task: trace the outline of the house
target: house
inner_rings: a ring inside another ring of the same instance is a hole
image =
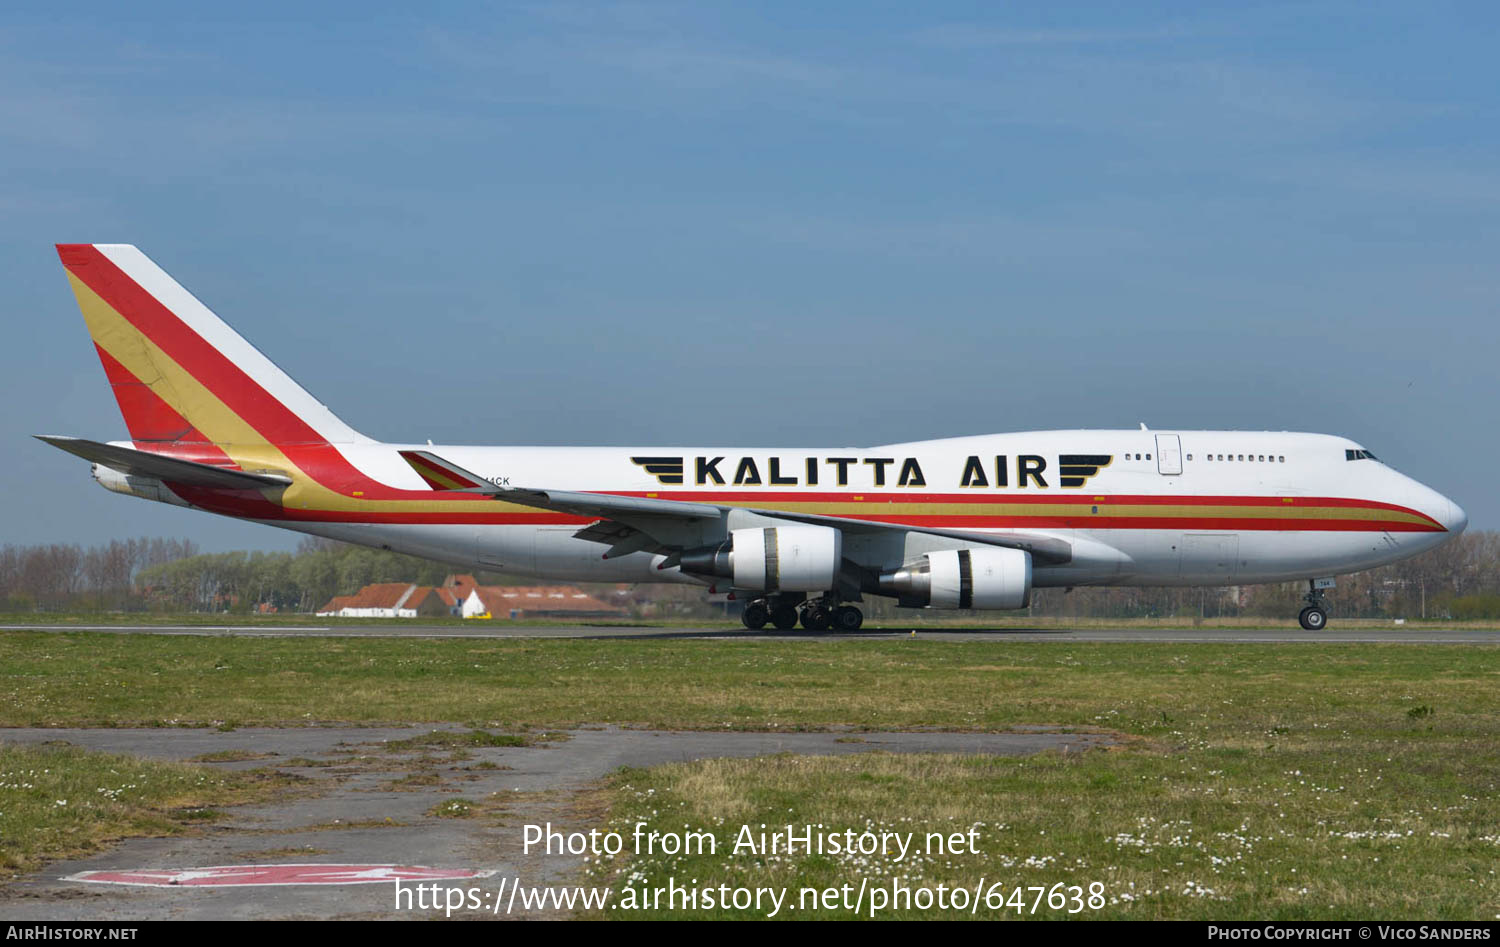
[[[450,593],[445,597],[431,587],[418,586],[413,583],[379,583],[366,586],[352,596],[337,596],[315,613],[321,617],[365,617],[388,618],[442,617],[450,615],[457,602]]]
[[[358,597],[354,595],[347,596],[336,596],[323,606],[315,611],[315,614],[320,617],[336,616],[340,614],[341,610],[347,606]]]
[[[629,600],[616,594],[609,597],[615,601],[604,601],[572,586],[531,587],[480,586],[472,575],[449,575],[440,587],[419,586],[413,583],[380,583],[368,585],[353,595],[335,597],[315,612],[320,617],[376,618],[461,617],[596,619],[630,617]]]
[[[462,612],[464,618],[488,617],[504,619],[539,618],[583,619],[622,618],[631,616],[627,607],[598,599],[573,586],[530,587],[514,586],[475,586],[463,603]]]
[[[445,579],[441,587],[450,591],[460,603],[467,598],[469,594],[478,584],[473,574],[450,574]]]
[[[455,589],[446,586],[433,588],[432,595],[442,603],[443,614],[449,617],[460,617],[462,613],[463,597],[457,594]]]

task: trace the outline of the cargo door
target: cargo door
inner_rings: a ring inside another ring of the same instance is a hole
[[[1237,572],[1239,538],[1237,534],[1187,534],[1182,537],[1179,573],[1182,578],[1208,583],[1233,584]]]

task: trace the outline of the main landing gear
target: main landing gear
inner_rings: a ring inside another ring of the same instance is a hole
[[[1309,581],[1309,590],[1303,599],[1309,604],[1299,613],[1299,623],[1304,630],[1319,631],[1326,627],[1327,615],[1324,599],[1324,589],[1333,587],[1333,579],[1314,579]]]
[[[841,605],[834,609],[832,617],[834,630],[842,632],[851,632],[859,630],[862,626],[864,616],[860,609],[852,605]]]
[[[770,617],[770,610],[764,601],[754,601],[746,604],[742,611],[742,622],[747,629],[757,631],[765,627]]]
[[[753,601],[747,604],[742,613],[742,623],[750,630],[762,630],[768,623],[783,631],[791,630],[800,622],[803,628],[809,631],[823,631],[854,632],[863,625],[863,613],[859,608],[830,599],[809,600],[799,603],[781,600],[778,596]]]
[[[804,629],[811,631],[824,631],[851,632],[856,631],[863,625],[863,612],[853,605],[817,602],[804,606],[801,615],[801,622]]]

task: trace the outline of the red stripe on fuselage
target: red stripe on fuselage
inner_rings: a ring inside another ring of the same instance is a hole
[[[259,491],[234,491],[170,484],[173,491],[184,500],[207,511],[239,518],[287,522],[431,525],[571,525],[582,526],[598,521],[598,517],[582,517],[539,510],[534,512],[497,511],[493,513],[461,511],[449,512],[438,511],[388,512],[377,510],[366,512],[285,508],[264,498]],[[437,494],[418,491],[418,495],[427,498],[474,501],[474,494],[445,497]]]
[[[838,517],[907,527],[975,530],[1007,529],[1307,531],[1357,532],[1442,532],[1442,526],[1419,523],[1335,518],[1211,517],[1131,517],[1088,514],[1035,516],[1014,515],[904,514],[878,511],[879,504],[866,513]],[[529,512],[355,511],[334,511],[285,509],[264,499],[257,491],[227,491],[173,486],[175,491],[185,500],[210,511],[245,518],[307,522],[394,524],[555,525],[584,525],[600,519],[541,511]],[[474,494],[461,494],[447,499],[474,501]]]
[[[1222,530],[1245,531],[1424,532],[1442,531],[1442,527],[1435,527],[1417,523],[1347,519],[1239,517],[1115,517],[1080,514],[1076,516],[909,516],[876,514],[846,517],[852,519],[917,527],[960,529],[1013,529],[1017,528],[1103,530]]]
[[[989,492],[940,493],[852,491],[838,493],[740,490],[732,491],[603,491],[610,495],[692,501],[751,507],[770,502],[823,503],[858,503],[875,506],[885,503],[1000,504],[1071,504],[1083,506],[1156,505],[1211,505],[1300,508],[1307,507],[1364,508],[1426,516],[1418,511],[1395,504],[1357,498],[1205,495],[1110,495],[1070,490],[1066,492],[999,493]]]

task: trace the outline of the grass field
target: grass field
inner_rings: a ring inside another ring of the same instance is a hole
[[[0,878],[31,870],[48,861],[85,855],[103,848],[112,841],[130,836],[179,834],[221,814],[214,808],[261,800],[290,789],[289,778],[268,772],[224,772],[201,766],[157,762],[111,754],[93,753],[66,746],[22,747],[0,743]]]
[[[1428,726],[1478,725],[1497,710],[1500,648],[1408,645],[1205,644],[867,640],[576,640],[289,638],[263,639],[0,632],[0,726],[302,725],[319,722],[370,724],[449,722],[510,729],[610,723],[663,727],[753,729],[842,727],[996,729],[1035,724],[1114,729],[1146,736],[1168,734],[1179,724],[1210,722],[1237,731],[1265,732],[1294,716],[1304,729],[1340,721],[1406,723],[1405,711],[1419,705],[1437,708]]]
[[[1003,729],[1039,725],[1112,732],[1115,750],[1015,759],[875,755],[686,763],[622,773],[609,784],[611,825],[707,829],[727,842],[741,823],[951,832],[979,828],[980,855],[916,860],[708,856],[640,858],[617,875],[613,863],[595,868],[623,890],[638,876],[737,884],[837,885],[902,877],[913,883],[1036,885],[1100,883],[1107,894],[1103,917],[1496,918],[1500,909],[1500,647],[1278,644],[1247,645],[887,640],[470,640],[198,638],[9,632],[0,635],[0,725],[211,725],[444,722],[519,731],[604,723],[665,727],[766,729],[861,728]]]

